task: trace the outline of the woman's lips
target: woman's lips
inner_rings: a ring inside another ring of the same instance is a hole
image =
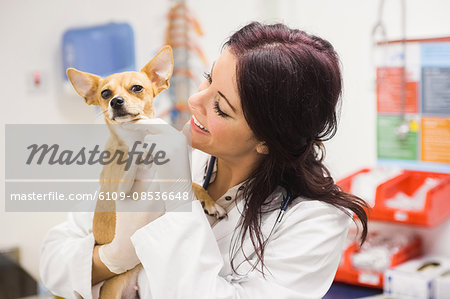
[[[196,118],[193,114],[191,120],[192,125],[203,132],[208,133],[210,133]]]

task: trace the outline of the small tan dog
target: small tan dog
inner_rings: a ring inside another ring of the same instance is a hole
[[[103,79],[99,76],[79,71],[72,68],[67,69],[67,74],[74,88],[79,95],[83,97],[88,105],[96,105],[100,107],[104,115],[105,121],[110,131],[111,135],[105,147],[105,151],[114,152],[119,150],[125,153],[129,153],[129,144],[123,140],[125,136],[118,129],[120,125],[133,123],[143,118],[152,118],[154,114],[153,98],[169,86],[169,82],[173,69],[173,59],[171,46],[166,46],[139,72],[124,72],[111,75]],[[98,200],[96,206],[93,225],[93,233],[97,244],[108,244],[114,239],[116,222],[115,202],[111,200]],[[135,298],[136,292],[135,287],[138,273],[142,266],[138,265],[133,269],[105,281],[100,292],[100,298]],[[122,181],[131,181],[126,176],[125,164],[120,164],[115,162],[104,165],[100,178],[101,187],[100,192],[118,192],[123,190]],[[205,212],[218,218],[225,216],[225,210],[215,203],[201,186],[193,183],[193,189],[196,196],[202,203]],[[140,178],[131,178],[132,183],[137,182]]]

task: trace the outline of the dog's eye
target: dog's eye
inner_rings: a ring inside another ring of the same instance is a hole
[[[108,99],[110,96],[111,98],[112,92],[110,89],[106,89],[102,91],[101,94],[102,98],[104,99]]]
[[[133,92],[139,93],[143,91],[143,87],[140,85],[134,85],[129,89]]]

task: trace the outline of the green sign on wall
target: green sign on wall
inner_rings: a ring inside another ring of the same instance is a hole
[[[418,134],[417,129],[410,130],[413,128],[417,128],[418,123],[414,120],[409,120],[408,125],[410,129],[405,138],[400,138],[398,132],[398,128],[401,124],[403,120],[401,116],[378,115],[377,120],[377,148],[378,158],[413,160],[418,160]]]

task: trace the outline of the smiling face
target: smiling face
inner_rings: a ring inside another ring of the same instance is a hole
[[[189,108],[193,116],[191,120],[192,130],[192,146],[210,154],[226,160],[233,160],[258,156],[257,149],[259,143],[255,138],[246,121],[241,106],[241,101],[238,93],[236,81],[236,59],[231,52],[226,49],[215,63],[210,74],[206,74],[206,79],[200,86],[198,92],[192,95],[189,99]]]

